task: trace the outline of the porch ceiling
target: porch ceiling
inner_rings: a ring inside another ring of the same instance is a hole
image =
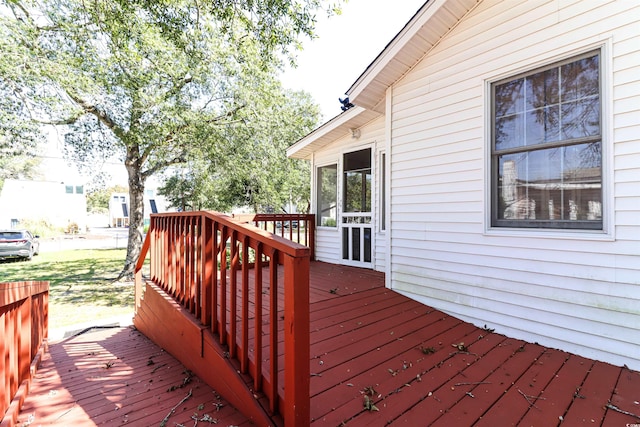
[[[292,158],[303,159],[310,159],[312,153],[346,135],[350,135],[351,129],[357,129],[381,115],[374,111],[367,110],[361,107],[354,107],[346,111],[335,117],[294,144],[287,149],[287,156]]]

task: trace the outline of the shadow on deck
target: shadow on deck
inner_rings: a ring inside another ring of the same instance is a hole
[[[373,271],[316,262],[312,262],[310,275],[311,359],[311,418],[313,426],[328,425],[378,426],[391,425],[422,426],[521,425],[526,426],[577,425],[623,426],[640,422],[640,376],[638,372],[506,337],[464,322],[384,288],[384,275]],[[217,402],[223,402],[212,389],[194,377],[189,386],[170,392],[166,391],[172,386],[179,386],[185,377],[184,368],[170,356],[133,330],[112,329],[84,335],[53,344],[24,407],[21,421],[35,411],[37,424],[46,424],[45,418],[58,425],[157,425],[192,387],[194,396],[178,407],[165,425],[194,425],[193,413],[208,414],[224,425],[247,425],[247,420],[229,405],[214,413]]]

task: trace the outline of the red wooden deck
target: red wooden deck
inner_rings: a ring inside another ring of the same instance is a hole
[[[210,425],[213,421],[221,425],[248,426],[247,418],[225,402],[213,389],[185,370],[184,366],[133,328],[109,328],[105,329],[95,329],[50,345],[35,378],[18,420],[20,426],[56,425],[61,426],[117,426],[122,425],[143,426]]]
[[[315,262],[311,264],[310,292],[311,342],[311,417],[313,426],[351,425],[356,426],[400,425],[413,426],[496,426],[519,425],[523,426],[582,425],[621,426],[640,424],[640,373],[507,337],[466,323],[384,288],[384,275],[373,271]],[[22,419],[35,412],[37,424],[80,425],[156,425],[187,392],[190,387],[167,392],[169,386],[179,384],[185,376],[176,361],[131,330],[108,330],[53,344],[24,407]],[[194,396],[178,409],[166,425],[195,425],[191,415],[208,413],[223,425],[243,425],[241,416],[226,404],[220,412],[213,413],[213,405],[220,400],[208,387],[193,379]],[[108,370],[104,367],[113,359],[115,363]],[[165,362],[168,368],[156,371]],[[151,356],[155,364],[146,366]]]

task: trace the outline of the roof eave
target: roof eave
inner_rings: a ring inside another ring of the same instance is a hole
[[[359,106],[355,106],[336,116],[307,135],[289,147],[286,152],[287,157],[301,159],[310,159],[312,153],[344,136],[348,135],[352,129],[358,129],[381,114],[371,111]]]
[[[458,22],[479,4],[481,0],[428,0],[358,78],[345,93],[349,95],[350,101],[365,108],[384,112],[384,94],[387,88],[391,86],[405,75],[456,26]]]

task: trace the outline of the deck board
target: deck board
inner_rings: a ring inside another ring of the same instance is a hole
[[[167,426],[180,424],[191,425],[195,422],[191,417],[197,413],[203,418],[206,414],[224,425],[246,426],[251,425],[239,411],[229,405],[206,384],[190,374],[176,359],[158,347],[137,331],[130,328],[105,328],[90,330],[83,334],[50,344],[19,416],[20,425],[41,425],[80,426],[159,425],[175,405],[192,392],[191,396],[169,418]]]
[[[640,415],[640,373],[535,344],[527,343],[470,324],[409,299],[384,287],[384,274],[369,270],[312,262],[310,281],[310,332],[311,410],[312,426],[496,426],[579,425],[621,426],[640,423],[640,418],[622,412]],[[168,393],[167,388],[180,384],[185,375],[176,360],[151,343],[132,343],[130,335],[140,335],[130,330],[106,330],[101,337],[82,336],[51,346],[21,417],[35,412],[39,424],[71,425],[69,419],[76,425],[156,425],[189,390],[184,387]],[[194,395],[171,418],[167,425],[195,425],[190,417],[202,402],[210,412],[217,401],[223,402],[209,387],[193,379]],[[219,424],[244,426],[249,424],[232,406],[224,405],[214,416],[220,420]],[[269,364],[267,347],[269,330],[268,286],[263,285],[263,369]],[[249,356],[253,360],[254,323],[249,324]],[[282,289],[279,285],[278,326],[282,328]],[[378,410],[370,411],[364,408],[365,393]],[[283,343],[279,341],[278,364],[283,367]]]

